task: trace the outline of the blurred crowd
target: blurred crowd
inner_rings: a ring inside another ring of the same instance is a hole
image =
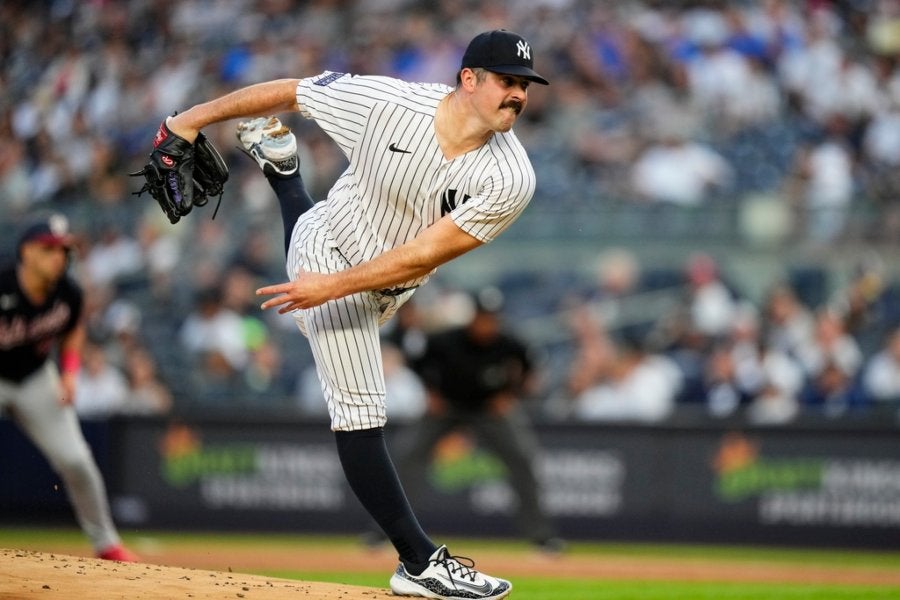
[[[236,150],[232,122],[207,130],[232,172],[216,220],[208,206],[171,227],[152,199],[133,195],[140,183],[126,174],[141,169],[160,121],[174,111],[258,80],[312,75],[326,69],[453,83],[463,47],[476,32],[501,27],[518,31],[533,43],[537,70],[553,80],[547,90],[531,88],[529,107],[516,130],[535,163],[539,188],[529,212],[545,230],[559,214],[604,218],[596,207],[626,205],[680,210],[717,204],[753,206],[757,236],[782,235],[828,246],[851,234],[861,241],[896,241],[900,232],[900,3],[891,0],[698,2],[543,0],[472,1],[110,0],[7,0],[0,5],[0,223],[6,231],[35,209],[65,212],[82,233],[73,266],[88,291],[91,344],[84,363],[82,414],[150,414],[230,408],[305,412],[309,406],[311,358],[291,319],[260,313],[252,290],[284,279],[275,199],[253,162]],[[564,334],[532,340],[543,353],[544,383],[533,402],[535,415],[548,419],[665,419],[680,404],[697,405],[714,417],[745,413],[760,422],[789,422],[807,408],[833,417],[900,400],[900,326],[894,254],[863,261],[840,289],[812,295],[796,281],[771,281],[765,301],[754,302],[728,282],[728,273],[712,257],[698,254],[663,285],[625,249],[602,264],[617,275],[584,282],[542,304]],[[296,116],[286,119],[301,140],[302,171],[314,198],[322,198],[346,162],[323,132]],[[463,313],[453,291],[439,281],[410,305],[432,329],[458,323]],[[506,292],[515,326],[515,307],[549,291],[512,286]]]
[[[829,419],[848,419],[876,415],[894,420],[900,407],[900,285],[887,279],[884,263],[876,254],[861,262],[847,282],[833,291],[802,283],[804,277],[772,282],[762,301],[753,303],[709,254],[694,253],[670,282],[676,286],[657,289],[634,255],[624,249],[606,251],[598,263],[596,286],[567,297],[565,314],[576,341],[570,353],[563,353],[566,369],[551,385],[543,408],[547,417],[584,420],[662,422],[683,406],[713,418],[739,417],[755,424],[778,425],[795,421],[801,415]]]

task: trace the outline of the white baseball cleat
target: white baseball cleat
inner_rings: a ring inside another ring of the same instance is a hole
[[[390,586],[393,593],[400,596],[411,596],[443,600],[496,600],[507,597],[512,590],[511,582],[481,573],[474,569],[474,563],[468,558],[451,556],[445,546],[440,546],[429,559],[427,568],[419,575],[409,574],[402,562],[390,579]]]
[[[266,175],[273,175],[283,177],[289,177],[297,174],[299,167],[299,158],[297,152],[297,143],[295,135],[275,117],[262,117],[239,123],[237,127],[236,134],[244,152],[254,159]]]

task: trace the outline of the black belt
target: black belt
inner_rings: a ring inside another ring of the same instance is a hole
[[[413,286],[411,287],[402,287],[386,289],[376,290],[376,293],[387,296],[395,297],[403,294],[409,291],[416,289],[419,286]]]

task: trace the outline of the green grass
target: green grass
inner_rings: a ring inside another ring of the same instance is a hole
[[[599,580],[541,577],[515,577],[511,600],[883,600],[900,599],[900,586],[743,583],[713,582]],[[574,556],[587,556],[602,562],[605,557],[636,557],[716,560],[747,563],[748,567],[769,564],[814,567],[850,567],[900,571],[900,552],[880,552],[863,550],[809,549],[698,545],[618,543],[573,543],[569,552]],[[289,548],[304,545],[319,547],[349,547],[358,544],[357,538],[344,536],[307,536],[288,534],[185,533],[181,532],[125,532],[126,543],[136,542],[142,539],[155,539],[172,546],[213,542],[218,546],[233,543],[243,548]],[[84,536],[76,529],[7,528],[0,528],[0,547],[25,547],[30,545],[85,544]],[[388,579],[384,573],[350,573],[295,570],[259,570],[252,573],[261,575],[385,588]],[[460,554],[472,556],[493,551],[529,553],[529,547],[521,542],[500,540],[475,540],[466,538],[444,540]]]
[[[514,581],[514,591],[510,599],[545,600],[879,600],[900,599],[900,587],[886,586],[834,586],[790,584],[653,582],[631,581],[603,581],[568,579],[529,578],[517,577]],[[385,576],[377,574],[326,573],[311,571],[265,571],[258,574],[276,577],[375,587],[385,587]]]

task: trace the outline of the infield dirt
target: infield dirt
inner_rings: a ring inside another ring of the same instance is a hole
[[[338,598],[346,600],[373,600],[392,597],[387,591],[353,586],[309,582],[235,573],[211,571],[140,563],[121,563],[90,558],[30,551],[2,549],[0,553],[0,599],[11,600],[148,599],[181,599],[220,600],[231,598],[254,600],[272,600],[306,598]]]

